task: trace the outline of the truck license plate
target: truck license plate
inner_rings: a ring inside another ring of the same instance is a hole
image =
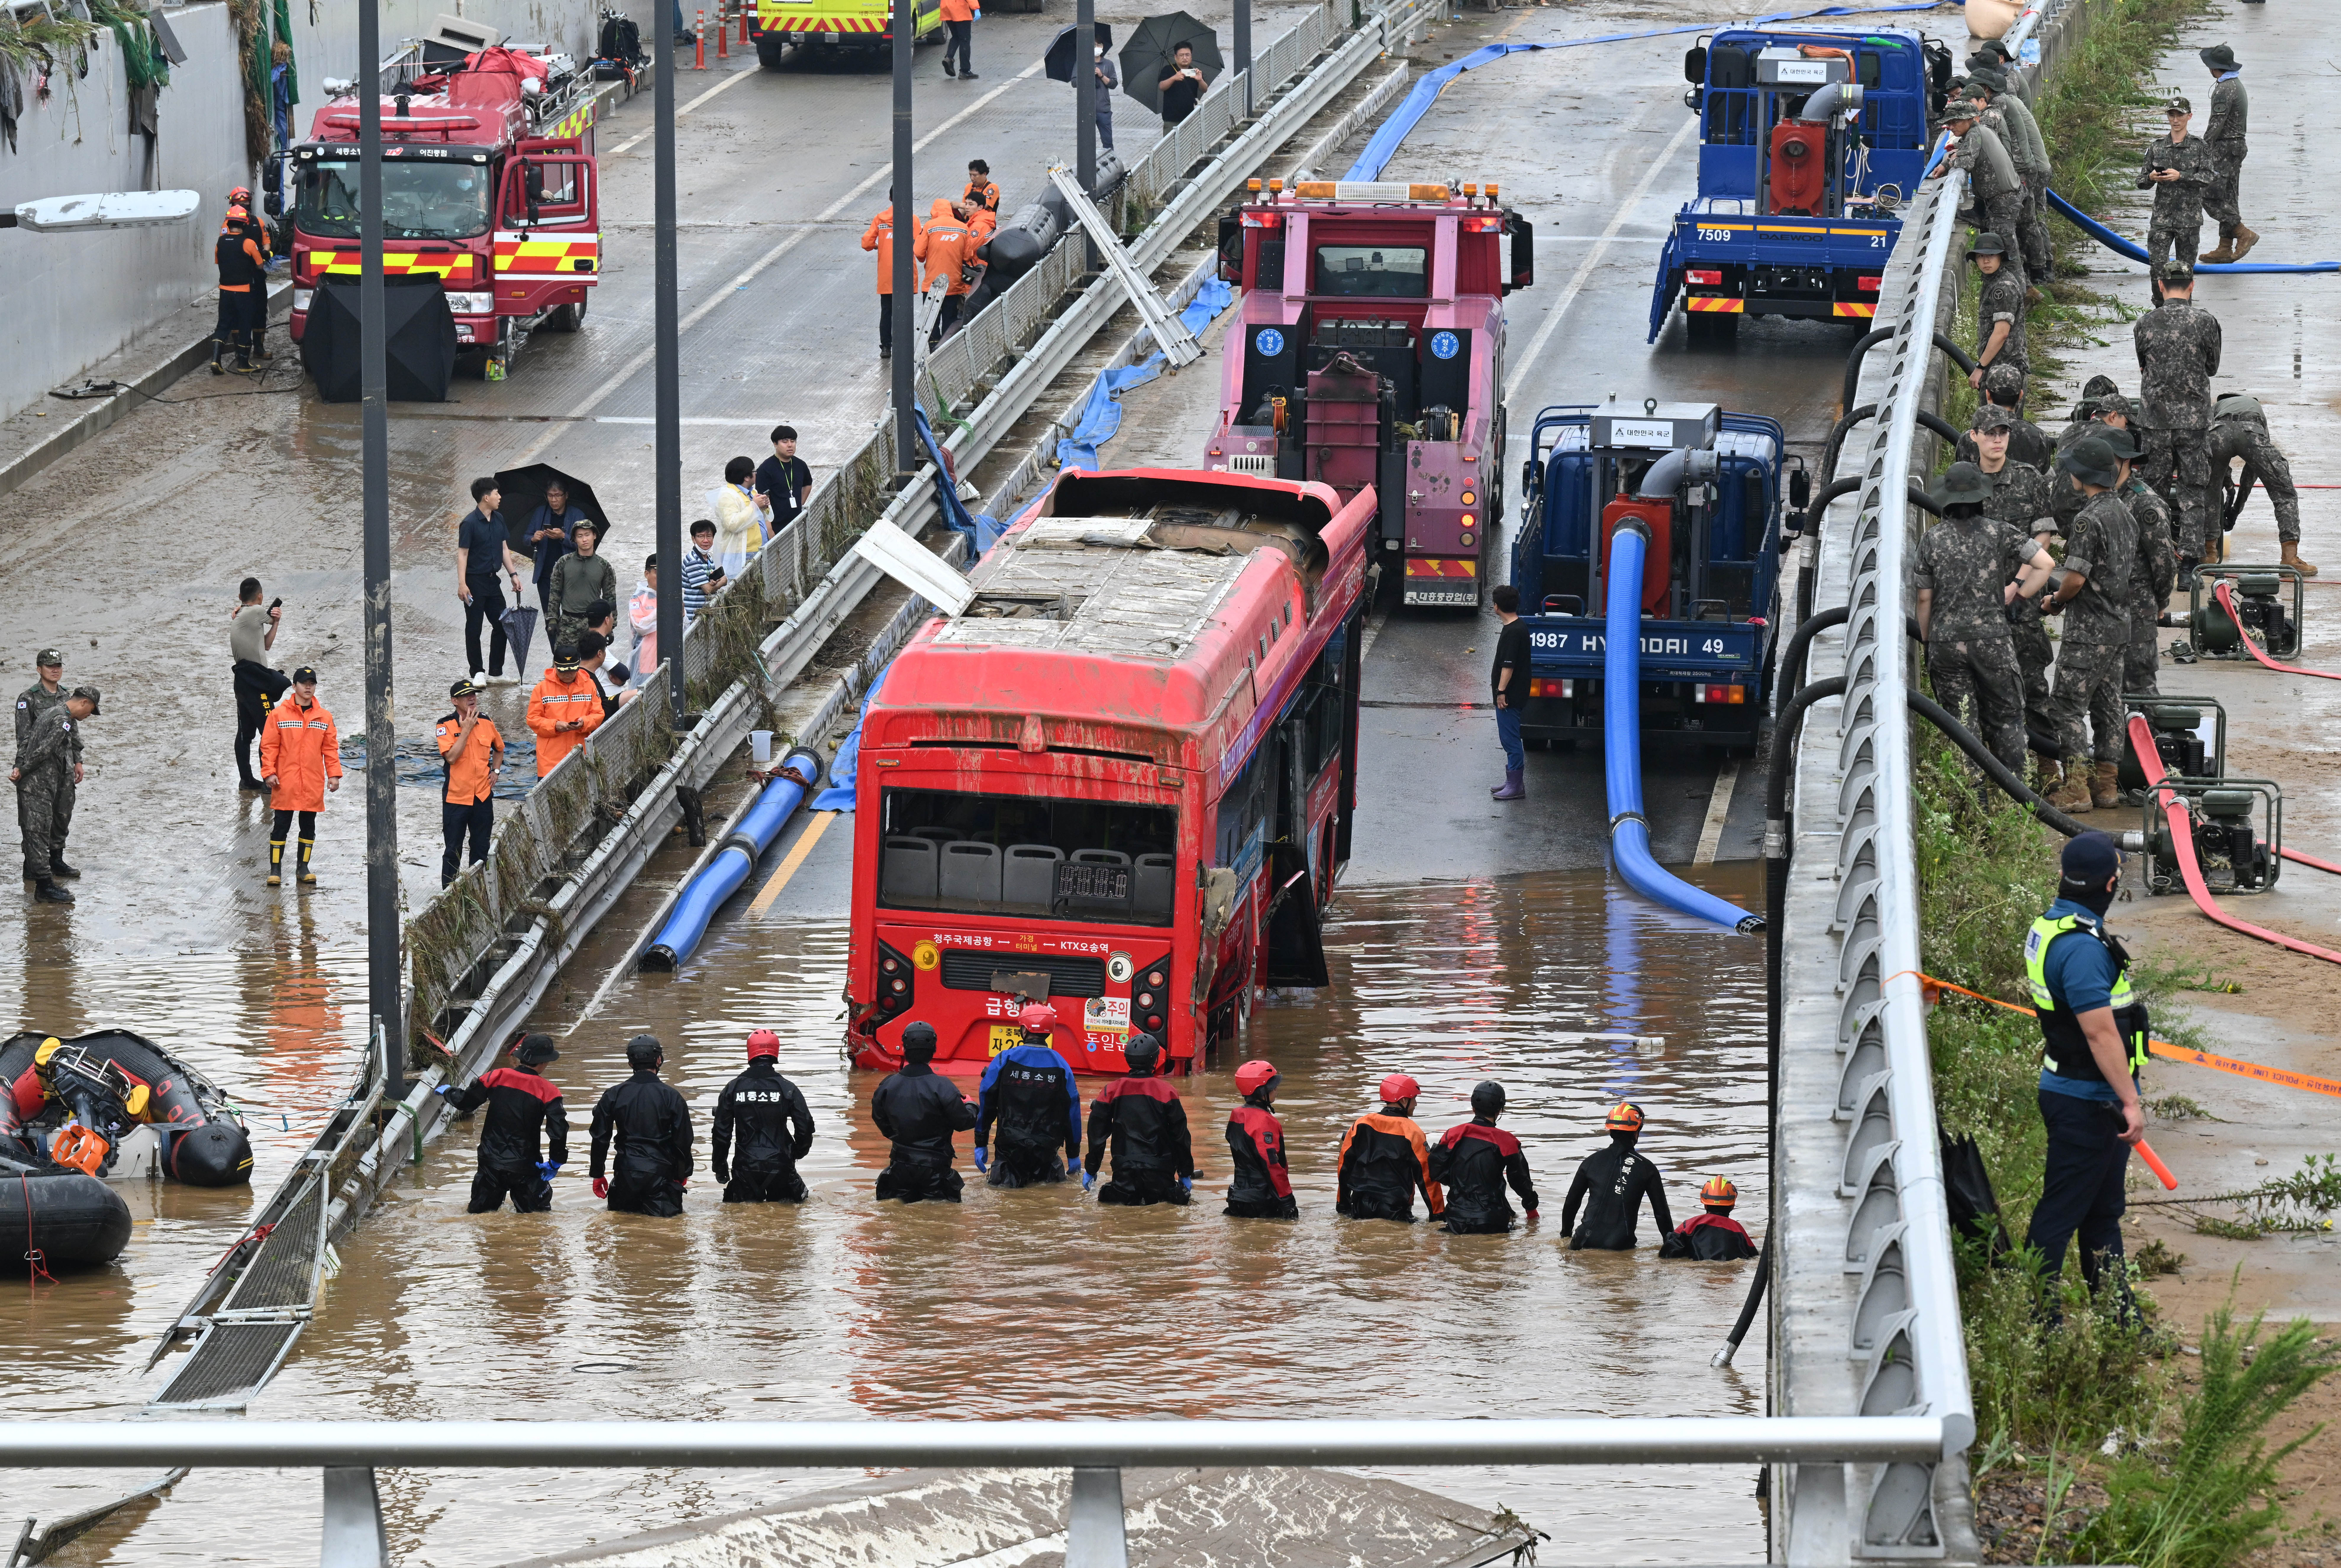
[[[995,1025],[990,1026],[990,1054],[994,1057],[1022,1043],[1023,1031],[1021,1026]]]

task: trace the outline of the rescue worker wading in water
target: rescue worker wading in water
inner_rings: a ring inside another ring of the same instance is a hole
[[[1257,1058],[1240,1065],[1235,1074],[1236,1086],[1244,1097],[1243,1104],[1231,1112],[1225,1133],[1231,1155],[1233,1176],[1223,1212],[1230,1217],[1298,1218],[1297,1202],[1292,1196],[1283,1128],[1271,1108],[1280,1077],[1270,1062]]]
[[[1529,1166],[1517,1139],[1495,1126],[1507,1103],[1502,1085],[1489,1079],[1476,1086],[1471,1093],[1472,1120],[1449,1129],[1430,1154],[1430,1175],[1445,1189],[1445,1226],[1450,1234],[1504,1234],[1512,1227],[1515,1216],[1504,1192],[1507,1183],[1518,1195],[1529,1221],[1538,1218],[1538,1200]]]
[[[1736,1186],[1727,1178],[1717,1176],[1703,1185],[1700,1195],[1704,1213],[1693,1216],[1663,1238],[1659,1256],[1669,1259],[1685,1258],[1706,1261],[1740,1261],[1757,1256],[1758,1249],[1738,1222],[1729,1216],[1738,1198]]]
[[[1409,1075],[1390,1074],[1380,1082],[1381,1109],[1360,1117],[1345,1135],[1338,1164],[1337,1212],[1352,1219],[1383,1219],[1413,1224],[1412,1196],[1420,1187],[1433,1220],[1443,1216],[1446,1203],[1439,1183],[1431,1176],[1426,1136],[1411,1117],[1420,1092],[1419,1084]]]
[[[961,1202],[964,1181],[952,1166],[954,1133],[975,1126],[978,1108],[931,1067],[937,1048],[937,1035],[931,1025],[916,1021],[905,1027],[901,1040],[905,1067],[881,1082],[872,1097],[872,1117],[878,1129],[892,1144],[890,1162],[876,1181],[875,1196],[881,1200]]]
[[[1182,1103],[1166,1081],[1154,1076],[1161,1058],[1160,1042],[1149,1033],[1133,1034],[1123,1050],[1129,1075],[1106,1086],[1091,1105],[1083,1180],[1085,1191],[1093,1184],[1111,1144],[1113,1166],[1111,1178],[1098,1190],[1098,1202],[1106,1205],[1143,1206],[1157,1203],[1190,1205],[1195,1169],[1189,1128]]]
[[[711,1171],[717,1181],[724,1183],[723,1203],[802,1202],[808,1192],[795,1166],[812,1143],[813,1122],[801,1089],[776,1069],[780,1041],[772,1031],[759,1028],[746,1038],[747,1068],[726,1086],[717,1099],[712,1136]]]
[[[1621,1103],[1609,1113],[1604,1124],[1611,1137],[1610,1146],[1587,1157],[1576,1173],[1562,1213],[1562,1236],[1571,1237],[1572,1249],[1631,1250],[1636,1245],[1636,1226],[1641,1204],[1647,1196],[1661,1238],[1674,1228],[1658,1167],[1634,1150],[1645,1120],[1640,1107],[1630,1103]],[[1585,1206],[1582,1225],[1576,1222],[1580,1200]]]
[[[561,1090],[538,1070],[560,1057],[550,1036],[534,1032],[515,1042],[511,1050],[516,1066],[494,1067],[461,1090],[443,1084],[437,1090],[457,1115],[468,1115],[483,1106],[487,1107],[477,1154],[477,1164],[468,1212],[477,1214],[498,1211],[508,1195],[517,1213],[543,1213],[552,1207],[551,1177],[567,1159],[567,1123]]]
[[[631,1038],[625,1050],[633,1076],[603,1094],[592,1116],[591,1172],[594,1196],[607,1199],[610,1210],[670,1217],[680,1216],[691,1170],[692,1134],[688,1105],[679,1092],[658,1078],[663,1050],[656,1037],[646,1034]]]
[[[1031,1002],[1019,1014],[1024,1041],[991,1058],[980,1082],[973,1161],[995,1188],[1060,1182],[1081,1156],[1081,1107],[1073,1071],[1050,1042],[1058,1017],[1052,1007]],[[986,1155],[996,1134],[996,1154]]]

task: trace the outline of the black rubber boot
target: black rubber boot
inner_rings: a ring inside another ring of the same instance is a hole
[[[54,878],[66,879],[79,879],[82,874],[79,870],[67,863],[60,854],[52,858],[52,873]]]
[[[36,886],[35,899],[40,902],[73,904],[75,900],[74,895],[49,878],[40,878]]]

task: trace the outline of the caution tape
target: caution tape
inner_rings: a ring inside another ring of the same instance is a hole
[[[2148,1040],[2149,1054],[2163,1059],[2194,1065],[2227,1074],[2341,1099],[2341,1082],[2182,1047],[2157,1038]],[[1952,992],[1986,1003],[1993,1007],[2028,1017],[2037,1017],[2034,1008],[2007,1002],[1915,970],[1908,971],[1932,990]]]

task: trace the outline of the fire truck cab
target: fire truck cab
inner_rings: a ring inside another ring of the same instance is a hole
[[[1288,193],[1277,180],[1260,182],[1220,220],[1220,276],[1242,291],[1224,365],[1221,416],[1205,446],[1204,469],[1328,483],[1346,500],[1370,487],[1381,500],[1370,545],[1377,564],[1402,571],[1405,605],[1477,606],[1489,575],[1484,568],[1502,511],[1504,295],[1533,283],[1531,223],[1499,203],[1497,186],[1301,180]]]
[[[500,379],[529,327],[575,332],[585,313],[589,290],[598,280],[598,196],[592,81],[563,65],[500,46],[466,55],[415,41],[383,66],[384,273],[389,277],[435,274],[446,294],[460,352],[476,355],[489,379]],[[297,199],[293,225],[294,340],[301,341],[316,289],[354,283],[360,269],[360,107],[354,90],[344,89],[317,113],[309,141],[294,149]]]

